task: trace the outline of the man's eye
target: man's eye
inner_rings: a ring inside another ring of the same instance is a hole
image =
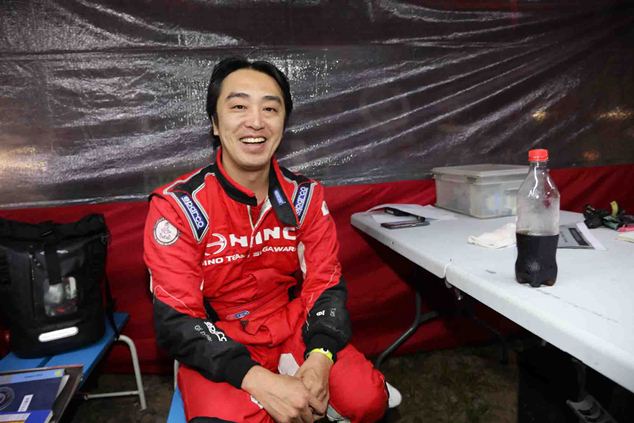
[[[277,111],[277,109],[273,107],[266,107],[263,109],[267,112],[271,112],[276,113]]]
[[[247,108],[243,105],[237,104],[239,105],[235,105],[231,107],[232,109],[241,110],[245,109]]]

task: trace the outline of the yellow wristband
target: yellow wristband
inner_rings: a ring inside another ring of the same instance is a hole
[[[324,355],[332,361],[334,362],[333,358],[333,354],[329,350],[322,348],[315,348],[308,352],[309,355],[314,352],[317,352]]]

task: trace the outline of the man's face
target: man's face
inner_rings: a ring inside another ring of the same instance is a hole
[[[229,175],[235,179],[246,173],[268,169],[269,163],[283,136],[285,111],[282,91],[274,79],[264,73],[249,69],[241,69],[231,73],[224,79],[216,106],[216,119],[213,124],[214,135],[219,137],[223,148],[222,163]]]

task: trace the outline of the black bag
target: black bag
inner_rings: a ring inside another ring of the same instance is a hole
[[[109,235],[102,215],[92,214],[72,223],[58,224],[49,221],[37,224],[29,224],[0,218],[0,304],[3,316],[9,326],[11,350],[19,357],[35,357],[53,355],[95,342],[103,336],[105,329],[105,314],[100,282],[104,279],[107,247]],[[106,278],[107,311],[114,328],[112,316],[113,302]]]

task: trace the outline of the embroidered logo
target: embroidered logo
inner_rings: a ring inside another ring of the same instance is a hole
[[[294,206],[297,217],[300,222],[303,220],[304,214],[308,206],[312,192],[311,185],[304,184],[299,186],[296,195],[294,199]]]
[[[155,224],[153,233],[155,241],[159,244],[165,246],[171,245],[175,243],[179,236],[179,232],[177,228],[164,218],[161,218],[157,220]]]
[[[211,335],[215,335],[219,342],[227,342],[227,338],[223,332],[218,330],[211,322],[205,321],[204,320],[204,324],[208,330]],[[197,331],[209,341],[212,342],[211,336],[207,334],[201,326],[197,324],[193,327]]]
[[[209,243],[205,246],[208,248],[216,246],[219,247],[212,253],[205,253],[206,256],[210,255],[214,254],[213,255],[221,253],[227,246],[227,240],[223,235],[216,233],[212,233],[212,237],[214,237],[217,239],[215,242]]]
[[[237,313],[228,315],[225,318],[230,321],[231,320],[239,320],[245,317],[250,314],[250,311],[246,310],[244,310]]]
[[[286,202],[283,195],[282,194],[279,189],[274,189],[273,192],[276,202],[277,200],[278,205],[282,205],[287,203]]]
[[[200,205],[187,193],[176,193],[176,197],[181,204],[188,220],[194,231],[195,236],[198,242],[203,238],[208,226],[208,221]]]

